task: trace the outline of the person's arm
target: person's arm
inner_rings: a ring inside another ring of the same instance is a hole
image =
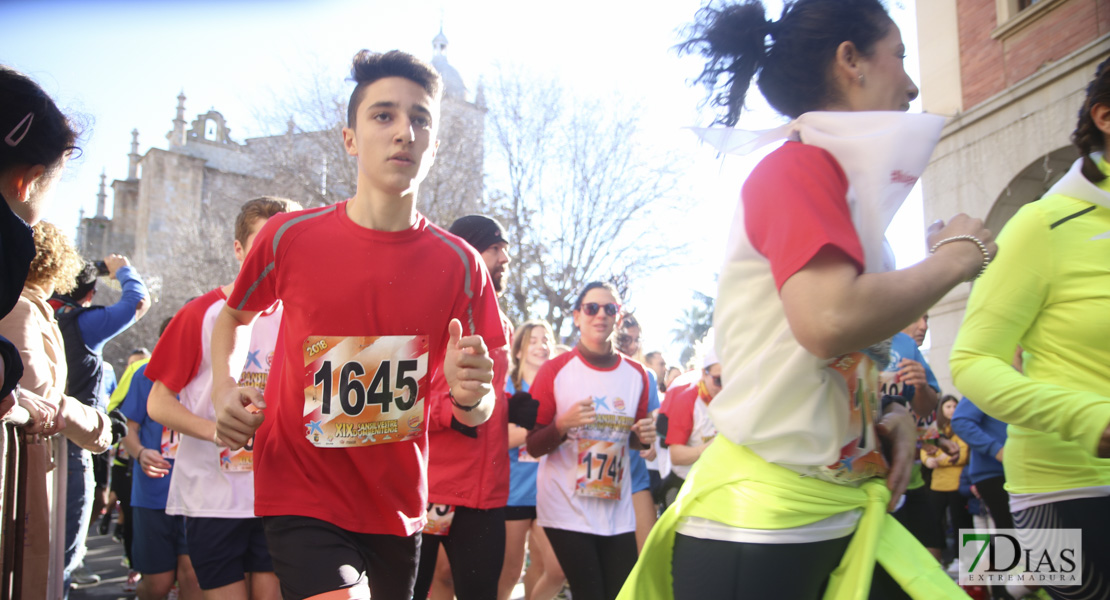
[[[508,426],[508,448],[512,449],[517,448],[525,444],[528,432],[528,430],[519,426],[510,423]]]
[[[981,422],[987,416],[969,400],[965,398],[959,402],[952,419],[951,426],[955,434],[973,450],[985,455],[995,457],[1002,449],[1006,440],[998,440],[982,427]]]
[[[704,451],[712,442],[704,443],[693,447],[683,444],[669,446],[670,456],[672,464],[682,466],[694,464],[700,457]]]
[[[1083,391],[1029,378],[1011,366],[1016,347],[1037,318],[1046,299],[1055,273],[1052,267],[1050,225],[1041,216],[1036,203],[1024,207],[1008,222],[1000,237],[1001,251],[997,260],[972,289],[963,323],[956,338],[950,360],[954,384],[984,412],[1006,423],[1044,432],[1053,432],[1065,441],[1074,441],[1085,450],[1102,458],[1110,458],[1110,397],[1104,392]]]
[[[249,348],[251,327],[259,312],[234,309],[226,304],[217,317],[212,331],[211,355],[213,379],[212,398],[217,419],[216,430],[220,439],[234,449],[242,448],[247,443],[261,425],[264,419],[262,411],[266,406],[263,395],[257,388],[249,386],[240,387],[231,373],[231,357]],[[258,413],[247,409],[248,405],[257,408]]]
[[[179,402],[177,398],[178,390],[173,390],[166,386],[162,381],[158,380],[154,384],[149,396],[147,409],[151,419],[181,434],[211,442],[218,443],[216,439],[216,424],[193,413]]]
[[[60,419],[64,419],[65,425],[61,432],[65,436],[76,445],[95,454],[103,453],[111,446],[112,440],[111,422],[106,413],[85,405],[71,397],[62,394],[59,409]]]
[[[120,299],[110,306],[99,307],[95,310],[86,310],[77,317],[78,325],[86,345],[94,351],[100,351],[105,343],[127,329],[146,313],[150,305],[147,288],[137,273],[130,265],[126,257],[112,255],[104,259],[109,268],[110,276],[119,280],[123,290]]]
[[[147,448],[142,445],[140,439],[140,425],[134,421],[128,421],[128,434],[120,441],[130,454],[138,461],[143,472],[147,476],[153,478],[162,478],[169,474],[171,465],[161,454],[160,449]]]
[[[894,335],[915,318],[923,314],[955,286],[972,278],[982,268],[983,256],[976,244],[963,240],[945,244],[923,261],[905,269],[881,273],[860,273],[856,264],[835,247],[825,246],[803,267],[783,283],[780,293],[787,320],[796,339],[808,351],[819,357],[828,359],[865,348]],[[981,221],[961,214],[956,216],[945,227],[935,222],[930,228],[928,238],[930,246],[943,239],[960,235],[973,235],[993,249],[993,235],[983,227]]]

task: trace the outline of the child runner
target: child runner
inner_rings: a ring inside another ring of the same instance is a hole
[[[771,107],[794,120],[775,131],[789,141],[763,159],[745,182],[732,227],[714,315],[715,346],[720,358],[723,388],[708,408],[719,434],[693,467],[674,505],[659,519],[622,598],[867,598],[877,559],[915,598],[959,597],[960,590],[919,543],[886,513],[905,489],[914,457],[915,425],[905,406],[894,401],[880,413],[878,368],[887,363],[889,340],[959,283],[975,278],[994,254],[991,233],[965,214],[930,227],[929,238],[937,252],[912,267],[896,271],[884,234],[890,219],[922,172],[944,123],[938,116],[902,114],[919,92],[903,68],[905,51],[900,32],[879,0],[801,0],[787,5],[779,21],[769,21],[759,0],[702,8],[685,48],[706,58],[701,77],[725,126],[736,124],[754,76]],[[882,598],[905,597],[888,575]],[[744,139],[740,132],[726,129],[712,132]]]
[[[285,600],[312,598],[409,598],[412,593],[428,496],[426,480],[429,392],[435,379],[445,377],[454,418],[466,426],[478,426],[494,412],[493,363],[485,349],[505,346],[496,295],[481,256],[466,242],[427,221],[416,209],[417,192],[435,157],[442,83],[434,68],[399,50],[381,54],[362,51],[353,58],[352,79],[356,82],[343,135],[346,150],[358,163],[356,195],[344,202],[273,219],[260,233],[212,336],[220,437],[238,448],[257,431],[256,513],[264,517],[267,537]],[[238,387],[229,373],[229,358],[255,316],[279,299],[286,309],[267,400],[254,389]],[[252,415],[247,404],[264,410]]]
[[[251,446],[231,452],[216,437],[215,412],[211,401],[212,375],[210,344],[212,327],[233,286],[224,286],[213,290],[186,304],[175,316],[155,348],[145,373],[154,382],[148,409],[152,418],[181,435],[166,504],[167,515],[185,515],[189,555],[200,586],[210,598],[275,598],[280,597],[260,519],[254,515],[254,483]],[[232,371],[240,384],[265,389],[282,313],[281,303],[271,303],[237,357]],[[272,217],[301,208],[295,203],[281,198],[261,197],[244,203],[235,222],[234,254],[241,265],[263,225]]]
[[[186,546],[185,518],[179,515],[168,515],[165,510],[177,446],[178,435],[152,419],[148,412],[149,395],[154,384],[145,374],[149,360],[144,359],[132,375],[120,410],[128,419],[128,434],[120,442],[134,458],[131,484],[129,521],[127,525],[132,531],[133,557],[130,567],[142,575],[135,590],[140,600],[161,600],[177,584],[181,600],[199,600],[202,595]]]
[[[655,426],[648,410],[650,382],[644,366],[617,352],[615,337],[620,311],[619,293],[611,283],[593,282],[586,285],[574,304],[574,323],[581,333],[577,348],[543,364],[530,390],[540,406],[536,427],[527,437],[528,453],[542,458],[537,479],[537,520],[543,526],[570,585],[574,600],[599,600],[615,598],[638,556],[635,537],[636,521],[632,500],[633,486],[628,454],[651,447],[655,440]]]

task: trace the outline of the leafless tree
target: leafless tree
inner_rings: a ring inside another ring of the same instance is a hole
[[[505,223],[513,242],[517,268],[506,295],[506,310],[515,321],[537,315],[546,318],[564,340],[570,334],[569,316],[576,293],[591,280],[616,280],[628,285],[657,269],[673,264],[674,253],[681,247],[661,230],[666,214],[678,206],[681,184],[676,162],[642,138],[639,123],[639,108],[619,98],[587,99],[571,96],[553,79],[542,80],[512,69],[501,69],[491,87],[489,127],[492,151],[490,186],[493,206]]]

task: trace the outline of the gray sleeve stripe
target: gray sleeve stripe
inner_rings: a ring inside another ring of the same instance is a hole
[[[242,310],[253,293],[267,276],[274,270],[276,258],[280,240],[289,228],[294,225],[310,219],[329,214],[334,211],[337,205],[332,205],[322,210],[302,215],[289,220],[280,227],[274,235],[272,251],[274,258],[263,270],[256,280],[249,288],[236,308],[238,310]]]
[[[433,227],[427,229],[456,252],[462,263],[465,275],[464,286],[464,290],[469,301],[467,307],[467,318],[470,334],[473,335],[477,333],[473,316],[473,293],[471,288],[472,284],[468,258],[467,253],[460,246],[444,236],[440,231]]]

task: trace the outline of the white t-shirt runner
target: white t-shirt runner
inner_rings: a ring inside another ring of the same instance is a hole
[[[182,434],[178,439],[176,459],[166,504],[167,514],[193,517],[254,518],[253,438],[244,449],[233,452],[210,441]],[[211,336],[215,320],[225,304],[225,296],[218,289],[187,304],[177,315],[155,348],[148,371],[154,366],[156,379],[173,389],[185,381],[178,394],[178,400],[192,413],[212,421],[216,419],[212,402]],[[279,303],[273,310],[262,313],[253,325],[250,344],[246,351],[232,357],[232,374],[242,386],[252,386],[264,391],[281,322],[282,309]]]
[[[540,404],[537,426],[546,426],[583,399],[592,398],[597,415],[593,424],[572,429],[558,448],[541,458],[537,478],[537,521],[541,526],[608,536],[634,531],[636,523],[632,505],[629,438],[633,423],[647,416],[649,383],[644,366],[625,356],[611,369],[602,370],[587,363],[575,349],[543,364],[529,391]]]

